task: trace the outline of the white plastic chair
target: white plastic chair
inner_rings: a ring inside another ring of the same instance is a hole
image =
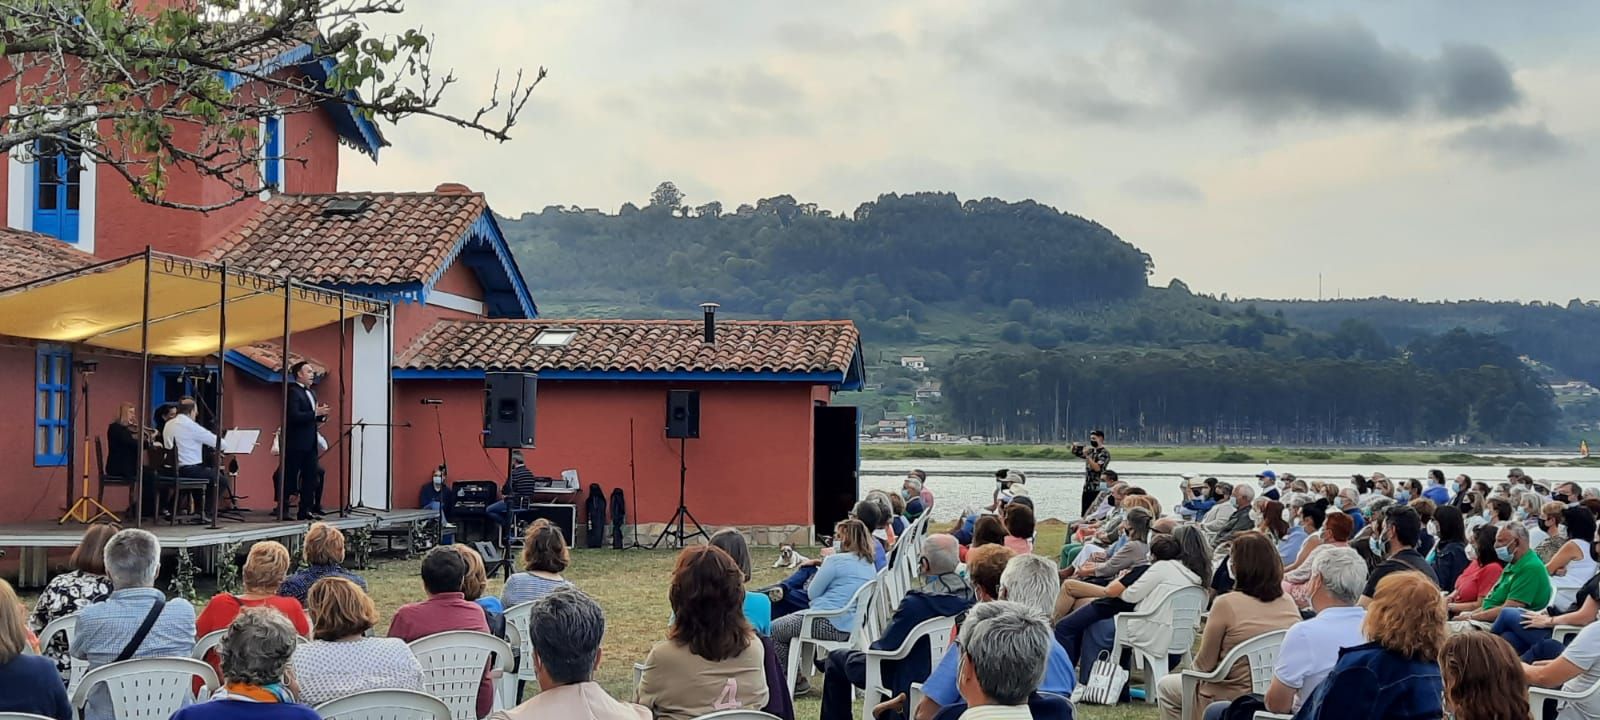
[[[806,657],[808,661],[803,665],[809,676],[814,675],[815,665],[812,653],[853,648],[852,640],[865,634],[867,621],[871,614],[870,599],[879,581],[875,579],[866,582],[859,588],[845,607],[837,610],[806,610],[798,613],[802,619],[799,635],[789,645],[789,656],[787,660],[787,680],[790,697],[794,696],[795,680],[802,667],[801,658]],[[851,640],[837,641],[813,637],[814,621],[823,618],[836,618],[849,612],[850,608],[857,608],[855,626],[851,631]]]
[[[955,625],[955,617],[939,617],[927,620],[912,629],[900,647],[892,651],[867,649],[865,653],[866,673],[864,698],[861,720],[874,720],[872,710],[876,704],[889,697],[889,692],[883,685],[883,662],[904,660],[921,639],[927,638],[930,652],[930,671],[938,666],[948,648]],[[915,706],[910,706],[910,712],[915,713]]]
[[[451,710],[445,702],[429,694],[410,690],[387,689],[361,692],[320,704],[314,709],[323,720],[451,720]]]
[[[1264,695],[1271,683],[1274,664],[1287,630],[1279,630],[1258,635],[1242,642],[1229,651],[1212,671],[1204,672],[1193,669],[1186,669],[1181,672],[1182,690],[1182,720],[1197,720],[1204,711],[1199,706],[1198,690],[1201,682],[1215,682],[1226,678],[1236,663],[1243,661],[1248,663],[1252,687],[1250,693]]]
[[[533,652],[531,640],[531,609],[533,602],[529,601],[511,606],[504,611],[503,615],[506,625],[506,639],[518,656],[515,678],[516,683],[529,683],[538,681],[532,660]]]
[[[46,625],[38,634],[41,648],[47,648],[54,637],[58,634],[64,634],[69,649],[75,640],[77,617],[75,613],[57,618]],[[66,689],[69,694],[74,690],[81,681],[88,668],[87,660],[75,658],[69,658],[70,671]],[[24,649],[27,654],[35,654],[30,645]]]
[[[694,720],[780,720],[777,716],[761,711],[738,709],[714,712],[706,715],[699,716]]]
[[[1252,716],[1252,720],[1292,720],[1293,715],[1273,713],[1265,711],[1258,711]]]
[[[1158,679],[1172,671],[1170,656],[1179,655],[1186,659],[1190,655],[1200,620],[1207,598],[1205,590],[1196,585],[1171,591],[1158,605],[1147,612],[1120,613],[1114,616],[1115,637],[1111,654],[1111,658],[1121,658],[1123,649],[1131,651],[1133,662],[1132,677],[1143,671],[1146,703],[1156,703],[1155,685]],[[1157,642],[1149,646],[1136,645],[1129,639],[1134,622],[1147,621],[1161,613],[1164,607],[1170,608],[1171,622],[1167,627],[1169,634],[1165,643]]]
[[[112,715],[117,720],[146,720],[154,718],[168,718],[196,698],[193,686],[194,678],[202,679],[207,697],[219,685],[217,675],[208,664],[191,658],[139,658],[105,665],[89,671],[71,694],[71,705],[81,713],[91,693],[98,686],[104,685],[109,693]]]
[[[54,718],[29,713],[15,712],[0,712],[0,720],[54,720]]]
[[[451,631],[431,635],[412,642],[408,645],[422,667],[424,691],[441,699],[451,710],[453,720],[475,720],[479,717],[476,707],[479,685],[487,672],[499,671],[502,679],[512,666],[512,651],[509,644],[493,635],[471,631]],[[496,681],[497,697],[504,684]],[[505,703],[502,696],[498,702]]]
[[[216,649],[227,633],[227,629],[221,629],[209,633],[197,640],[191,655],[194,660],[206,661],[206,654]]]
[[[1529,701],[1532,714],[1535,718],[1542,717],[1544,702],[1550,700],[1568,703],[1587,700],[1593,698],[1600,689],[1600,682],[1595,682],[1585,689],[1577,692],[1569,692],[1557,689],[1529,686]]]
[[[1574,636],[1582,630],[1584,626],[1563,624],[1552,627],[1552,638],[1563,645],[1567,644],[1569,638]]]

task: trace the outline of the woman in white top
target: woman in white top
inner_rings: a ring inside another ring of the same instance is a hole
[[[1569,539],[1546,564],[1554,592],[1550,605],[1559,608],[1569,607],[1575,604],[1577,591],[1593,577],[1600,568],[1595,559],[1593,544],[1596,532],[1596,524],[1593,514],[1586,508],[1579,506],[1564,509],[1562,523]]]
[[[373,601],[353,582],[344,578],[330,577],[317,581],[307,593],[307,606],[314,623],[314,640],[297,646],[290,661],[290,674],[294,679],[294,689],[298,701],[311,706],[367,690],[390,689],[423,690],[421,667],[404,640],[393,638],[371,638],[364,636],[379,620]]]
[[[1186,587],[1206,587],[1211,570],[1211,553],[1203,532],[1193,524],[1177,527],[1172,535],[1158,535],[1150,542],[1153,561],[1134,579],[1130,579],[1137,569],[1112,582],[1106,590],[1106,596],[1059,618],[1055,626],[1056,637],[1077,667],[1088,661],[1078,657],[1084,637],[1096,623],[1123,612],[1144,611],[1159,606],[1175,590]],[[1135,644],[1147,644],[1170,632],[1171,618],[1157,616],[1129,624]],[[1062,611],[1059,597],[1057,611]]]

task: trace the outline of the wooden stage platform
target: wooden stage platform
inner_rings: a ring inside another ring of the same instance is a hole
[[[244,522],[221,520],[214,529],[206,525],[172,525],[147,519],[142,528],[155,534],[165,550],[203,550],[228,544],[273,539],[294,538],[303,535],[310,525],[308,521],[279,521],[268,512],[246,513]],[[45,521],[41,522],[0,525],[0,549],[17,550],[21,563],[18,581],[20,587],[41,587],[48,581],[46,556],[48,549],[76,547],[85,526],[72,522],[61,524]],[[320,521],[342,530],[368,527],[376,531],[394,528],[437,517],[436,510],[361,510],[344,517],[333,514]]]

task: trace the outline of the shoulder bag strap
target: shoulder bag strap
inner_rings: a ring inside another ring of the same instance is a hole
[[[166,602],[165,598],[158,598],[153,604],[140,626],[127,644],[116,658],[114,662],[121,662],[132,658],[148,635],[164,609]]]

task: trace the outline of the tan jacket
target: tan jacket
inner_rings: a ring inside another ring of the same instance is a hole
[[[645,660],[636,701],[654,713],[659,720],[690,720],[715,711],[733,709],[761,710],[769,700],[765,671],[764,644],[752,634],[745,650],[737,656],[714,663],[692,653],[687,646],[667,639],[656,643]]]
[[[618,701],[610,697],[595,681],[578,684],[560,686],[543,691],[531,699],[511,710],[498,711],[489,715],[489,720],[547,720],[555,718],[566,720],[651,720],[650,712],[642,706]]]
[[[1286,594],[1266,604],[1242,592],[1232,592],[1219,596],[1214,602],[1203,632],[1199,649],[1194,656],[1194,668],[1207,672],[1215,669],[1226,653],[1246,640],[1267,632],[1286,629],[1302,619],[1294,601]],[[1249,663],[1241,660],[1230,671],[1222,683],[1200,683],[1200,708],[1215,700],[1231,700],[1251,691]]]

